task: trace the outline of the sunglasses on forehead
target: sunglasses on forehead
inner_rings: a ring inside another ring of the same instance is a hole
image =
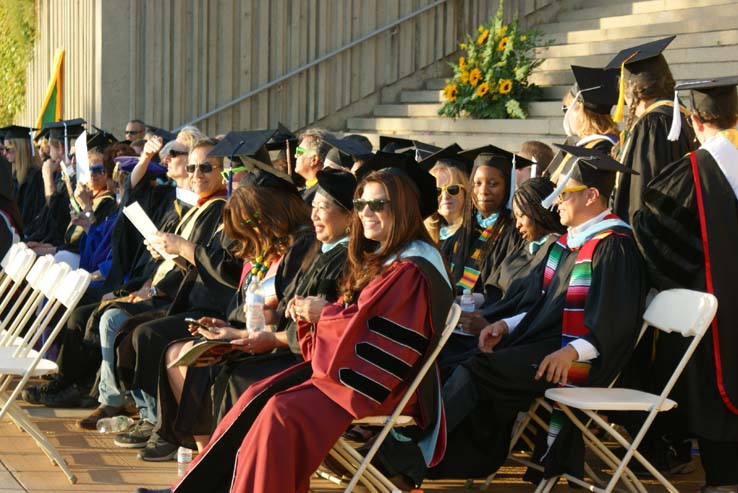
[[[206,174],[212,172],[215,167],[213,164],[205,162],[206,163],[193,163],[187,164],[186,169],[189,174],[195,173],[196,169],[200,169],[200,172]]]
[[[440,196],[444,191],[453,196],[457,195],[460,191],[464,189],[464,186],[460,184],[454,184],[438,187],[436,187],[437,195]]]
[[[371,211],[376,213],[383,212],[385,205],[390,203],[390,200],[382,199],[369,200],[359,199],[353,199],[354,209],[358,212],[363,211],[367,205]]]

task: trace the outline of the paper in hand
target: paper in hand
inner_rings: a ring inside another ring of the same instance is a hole
[[[145,239],[149,241],[156,250],[164,259],[171,260],[176,259],[175,255],[167,253],[166,251],[156,248],[158,241],[156,240],[157,228],[146,213],[136,201],[130,205],[123,208],[123,213],[142,235]]]
[[[87,134],[84,130],[81,135],[75,140],[75,157],[77,182],[86,185],[89,183],[90,177],[90,172],[87,151]],[[75,174],[73,172],[71,176]]]

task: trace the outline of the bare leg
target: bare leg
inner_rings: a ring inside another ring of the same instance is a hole
[[[171,390],[178,404],[180,402],[188,367],[184,366],[177,366],[172,368],[167,368],[167,374]],[[187,341],[182,343],[174,343],[169,346],[165,354],[165,362],[167,365],[171,362],[176,360],[179,356],[183,354],[193,346],[194,342],[192,341]]]

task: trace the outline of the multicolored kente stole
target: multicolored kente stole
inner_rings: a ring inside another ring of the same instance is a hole
[[[456,284],[462,289],[466,289],[473,290],[480,275],[482,262],[480,258],[482,249],[492,235],[496,222],[484,229],[479,237],[473,243],[471,251],[473,252],[470,256],[461,278]],[[499,238],[506,225],[502,225],[497,231],[493,240],[495,241]]]
[[[547,291],[562,257],[565,251],[578,251],[574,267],[571,274],[565,300],[562,328],[562,348],[571,342],[587,335],[589,330],[584,323],[584,311],[587,295],[591,285],[592,277],[592,258],[599,241],[616,232],[611,229],[607,229],[594,235],[579,248],[570,248],[567,243],[568,234],[564,234],[552,247],[549,253],[544,273],[543,290]],[[591,363],[584,361],[575,361],[569,369],[566,386],[580,386],[585,383],[589,375]],[[548,429],[547,445],[549,450],[558,435],[565,420],[565,415],[555,403]],[[608,215],[605,219],[618,218],[613,215]]]

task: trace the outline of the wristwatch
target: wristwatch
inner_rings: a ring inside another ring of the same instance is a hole
[[[159,296],[160,293],[157,287],[153,286],[151,288],[150,286],[148,293],[150,298],[154,298]]]

